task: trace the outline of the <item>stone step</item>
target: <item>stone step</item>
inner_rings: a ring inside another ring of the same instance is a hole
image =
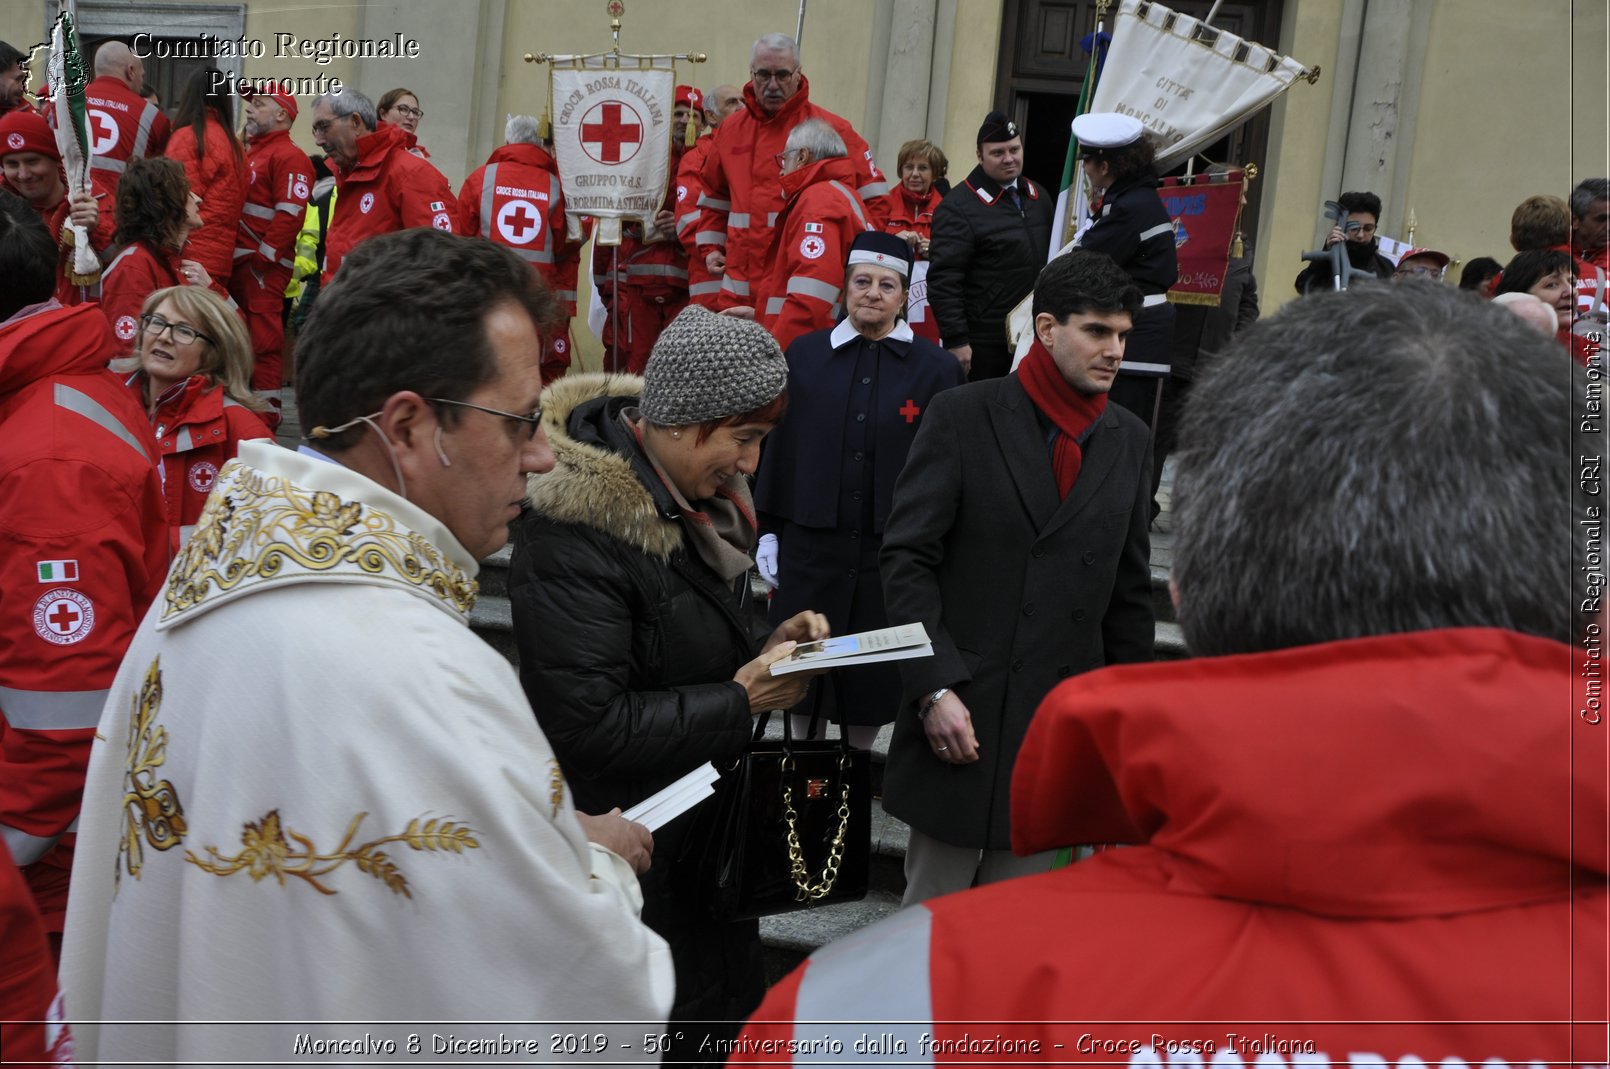
[[[493,597],[506,598],[508,591],[507,577],[512,555],[512,541],[493,554],[481,561],[481,567],[478,577],[481,598]]]
[[[778,981],[819,947],[878,921],[899,909],[900,894],[872,890],[864,900],[836,904],[760,919],[760,930],[768,984]]]

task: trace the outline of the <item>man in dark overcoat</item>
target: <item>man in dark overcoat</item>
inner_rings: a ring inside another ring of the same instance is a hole
[[[1147,428],[1132,412],[1106,401],[1142,299],[1139,291],[1107,255],[1077,248],[1046,266],[1034,287],[1034,344],[1014,373],[941,393],[931,402],[896,487],[881,558],[889,619],[923,622],[934,644],[933,657],[901,661],[903,692],[885,775],[885,809],[913,827],[906,862],[906,905],[982,883],[1049,869],[1052,853],[1017,859],[1010,853],[1009,788],[1015,756],[1039,701],[1063,678],[1110,664],[1153,659],[1148,537],[1151,463]]]

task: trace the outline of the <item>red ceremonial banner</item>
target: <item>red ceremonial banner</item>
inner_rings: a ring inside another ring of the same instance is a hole
[[[1164,178],[1158,193],[1174,226],[1178,266],[1178,282],[1167,292],[1170,302],[1218,306],[1230,255],[1231,245],[1237,230],[1244,182],[1242,169],[1233,169],[1224,174]]]

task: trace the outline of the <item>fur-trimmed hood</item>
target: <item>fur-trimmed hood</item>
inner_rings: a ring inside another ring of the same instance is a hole
[[[663,503],[643,478],[652,472],[646,465],[597,441],[581,441],[572,433],[571,422],[576,410],[588,402],[605,397],[639,397],[645,382],[638,376],[598,373],[567,375],[548,386],[543,393],[543,424],[557,460],[552,472],[528,476],[527,501],[536,512],[556,522],[589,526],[655,557],[667,560],[683,547],[685,533],[667,494]],[[597,428],[608,438],[610,427]]]

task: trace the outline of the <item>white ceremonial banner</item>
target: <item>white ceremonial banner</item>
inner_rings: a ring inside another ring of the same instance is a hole
[[[1213,142],[1270,102],[1308,70],[1303,64],[1148,0],[1122,0],[1112,29],[1113,39],[1090,108],[1091,112],[1117,112],[1137,118],[1157,139],[1157,169],[1161,174]]]
[[[555,57],[551,78],[553,123],[552,133],[569,226],[575,234],[580,232],[580,216],[590,216],[598,221],[595,236],[604,245],[618,244],[622,218],[651,224],[664,199],[669,173],[674,85],[674,61],[669,57],[652,57],[642,69],[636,64],[614,68],[612,57],[585,58]]]

